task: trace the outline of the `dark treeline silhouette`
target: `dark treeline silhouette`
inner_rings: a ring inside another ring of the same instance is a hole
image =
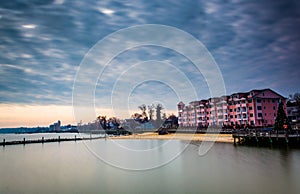
[[[166,117],[165,113],[162,113],[163,108],[164,109],[163,105],[158,103],[159,104],[153,105],[155,104],[151,104],[147,106],[144,104],[143,104],[137,107],[141,110],[141,113],[134,113],[131,117],[131,118],[140,123],[142,123],[151,122],[155,127],[159,127],[163,122],[166,118]],[[155,118],[154,116],[155,114]]]

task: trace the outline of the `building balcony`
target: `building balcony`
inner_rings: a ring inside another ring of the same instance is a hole
[[[223,109],[222,108],[222,106],[217,106],[217,110]]]

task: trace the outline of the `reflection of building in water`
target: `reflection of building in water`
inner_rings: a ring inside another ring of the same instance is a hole
[[[213,126],[213,125],[229,127],[236,126],[242,126],[246,125],[255,127],[274,126],[279,102],[283,102],[285,112],[286,110],[286,98],[270,89],[263,89],[261,90],[253,90],[249,92],[241,93],[241,92],[232,94],[227,96],[216,97],[207,99],[208,100],[193,101],[186,105],[182,102],[178,102],[178,121],[180,126],[193,126],[202,127]]]

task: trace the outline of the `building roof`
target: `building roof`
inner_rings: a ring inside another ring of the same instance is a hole
[[[253,92],[251,91],[256,92],[258,93],[253,96],[254,97],[255,97],[262,93],[263,92],[267,91],[267,90],[272,92],[281,97],[282,98],[287,99],[281,95],[273,90],[269,88],[265,88],[267,89],[256,90],[252,90],[249,92]]]
[[[261,93],[266,91],[270,91],[275,94],[279,96],[280,98],[287,99],[278,93],[273,90],[269,88],[265,88],[267,89],[254,89],[248,92],[241,92],[233,93],[230,95],[224,95],[220,97],[212,97],[208,99],[203,99],[199,101],[193,101],[189,103],[190,105],[193,104],[204,104],[208,102],[215,101],[217,102],[218,101],[222,100],[224,97],[228,99],[232,98],[236,95],[238,95],[238,98],[243,98],[247,99],[252,92],[253,94],[252,98],[254,98],[261,94]],[[177,104],[180,105],[186,105],[181,101]]]

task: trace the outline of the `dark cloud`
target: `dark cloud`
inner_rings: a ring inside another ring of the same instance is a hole
[[[175,1],[171,0],[163,1],[85,1],[41,1],[33,0],[23,1],[13,0],[0,2],[0,81],[0,99],[2,103],[8,103],[71,104],[73,81],[77,68],[85,54],[95,43],[107,35],[122,28],[140,24],[154,23],[174,26],[191,34],[205,44],[215,58],[223,74],[228,93],[239,91],[245,91],[255,88],[263,88],[270,87],[286,95],[300,90],[299,65],[300,58],[298,54],[300,47],[300,1],[287,0],[273,1],[274,0],[252,1]],[[147,53],[142,53],[136,56],[138,60],[145,59]],[[201,83],[191,72],[190,79],[195,79],[197,83]],[[165,58],[173,58],[171,54],[165,53]],[[183,69],[184,65],[178,67]]]

